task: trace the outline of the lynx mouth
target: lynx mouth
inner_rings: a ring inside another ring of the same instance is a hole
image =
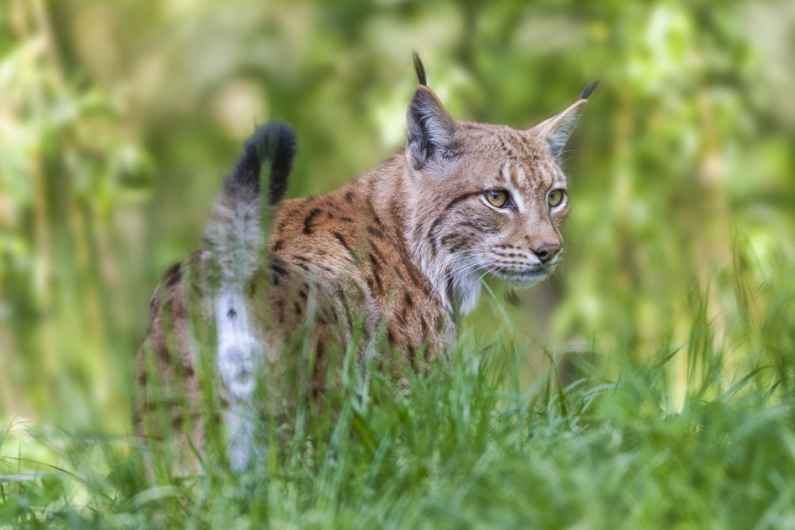
[[[526,285],[533,285],[546,279],[554,269],[554,267],[533,266],[535,267],[524,267],[519,269],[513,268],[498,267],[493,270],[493,275],[503,280],[513,284]]]

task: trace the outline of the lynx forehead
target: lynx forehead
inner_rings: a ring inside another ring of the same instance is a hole
[[[548,276],[561,260],[563,241],[559,230],[569,210],[566,176],[561,168],[561,155],[578,115],[596,84],[588,85],[570,107],[527,130],[481,123],[455,122],[427,84],[424,67],[415,55],[419,84],[407,109],[407,149],[338,190],[316,198],[282,200],[295,149],[293,131],[279,123],[259,128],[248,142],[239,163],[226,178],[204,235],[203,248],[169,270],[152,298],[150,331],[138,356],[138,381],[141,387],[135,420],[142,435],[153,430],[146,418],[154,410],[170,407],[173,428],[180,429],[198,413],[197,352],[200,342],[193,330],[206,326],[215,329],[213,349],[230,461],[237,470],[247,467],[256,451],[256,414],[250,413],[260,375],[278,373],[286,343],[296,329],[305,329],[315,354],[313,389],[318,395],[326,387],[326,354],[332,347],[355,347],[362,357],[401,358],[415,369],[432,360],[455,340],[457,315],[475,308],[483,276],[490,274],[513,283],[530,285]],[[262,223],[263,214],[272,211],[263,204],[259,175],[262,163],[269,162],[268,203],[273,206],[269,234]],[[199,418],[190,432],[192,443],[201,446],[203,419]],[[180,407],[173,407],[174,400],[156,398],[177,391],[187,396]],[[152,371],[169,391],[151,388]]]

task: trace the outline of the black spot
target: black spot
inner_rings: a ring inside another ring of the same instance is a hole
[[[354,260],[354,262],[357,258],[352,249],[348,244],[344,237],[338,232],[333,232],[334,236],[337,240],[347,251]]]
[[[272,272],[277,275],[280,276],[286,276],[288,273],[286,269],[279,263],[272,261],[270,267]]]
[[[303,222],[303,232],[305,235],[309,235],[313,233],[313,228],[312,224],[315,218],[323,212],[318,208],[312,208],[306,217]]]
[[[181,263],[177,262],[168,268],[164,275],[166,287],[170,288],[177,284],[181,280],[182,274]]]
[[[384,238],[384,234],[382,230],[373,226],[368,226],[367,231],[372,235],[377,238],[382,239]]]
[[[235,309],[233,308],[229,308],[227,312],[227,317],[231,320],[233,320],[237,317],[237,313]]]
[[[278,286],[282,277],[286,277],[288,275],[288,271],[279,263],[272,259],[270,266],[271,274],[271,279],[274,286]]]
[[[352,203],[354,199],[354,193],[350,191],[347,191],[344,196],[347,203]]]

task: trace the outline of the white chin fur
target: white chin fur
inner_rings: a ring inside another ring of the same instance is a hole
[[[463,314],[469,314],[477,305],[481,290],[481,283],[478,275],[469,278],[457,287],[458,293],[457,293],[460,305],[460,312]]]
[[[494,272],[492,275],[506,282],[511,284],[512,287],[525,288],[530,288],[543,281],[550,275],[544,272],[534,273],[530,273],[522,275],[510,274],[505,274],[498,272]]]

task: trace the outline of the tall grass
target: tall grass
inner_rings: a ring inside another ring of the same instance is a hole
[[[744,312],[745,342],[751,349],[746,366],[725,366],[726,353],[739,346],[716,335],[706,295],[695,297],[695,316],[686,342],[662,344],[656,356],[629,351],[599,351],[577,371],[584,377],[562,387],[555,367],[529,387],[518,384],[515,375],[522,354],[509,346],[479,349],[466,340],[426,374],[410,377],[407,389],[373,371],[364,392],[357,362],[341,362],[342,383],[329,392],[326,409],[319,411],[307,400],[298,400],[296,413],[269,422],[262,456],[249,474],[231,474],[218,447],[209,447],[198,474],[147,478],[143,455],[159,452],[157,445],[142,446],[135,439],[92,433],[14,429],[15,435],[1,434],[0,528],[584,528],[778,529],[795,527],[795,430],[791,371],[795,330],[791,317],[793,294],[785,289],[746,299],[757,310]],[[678,399],[669,366],[679,360],[687,365],[685,399]],[[49,464],[37,463],[28,456],[37,454]]]

